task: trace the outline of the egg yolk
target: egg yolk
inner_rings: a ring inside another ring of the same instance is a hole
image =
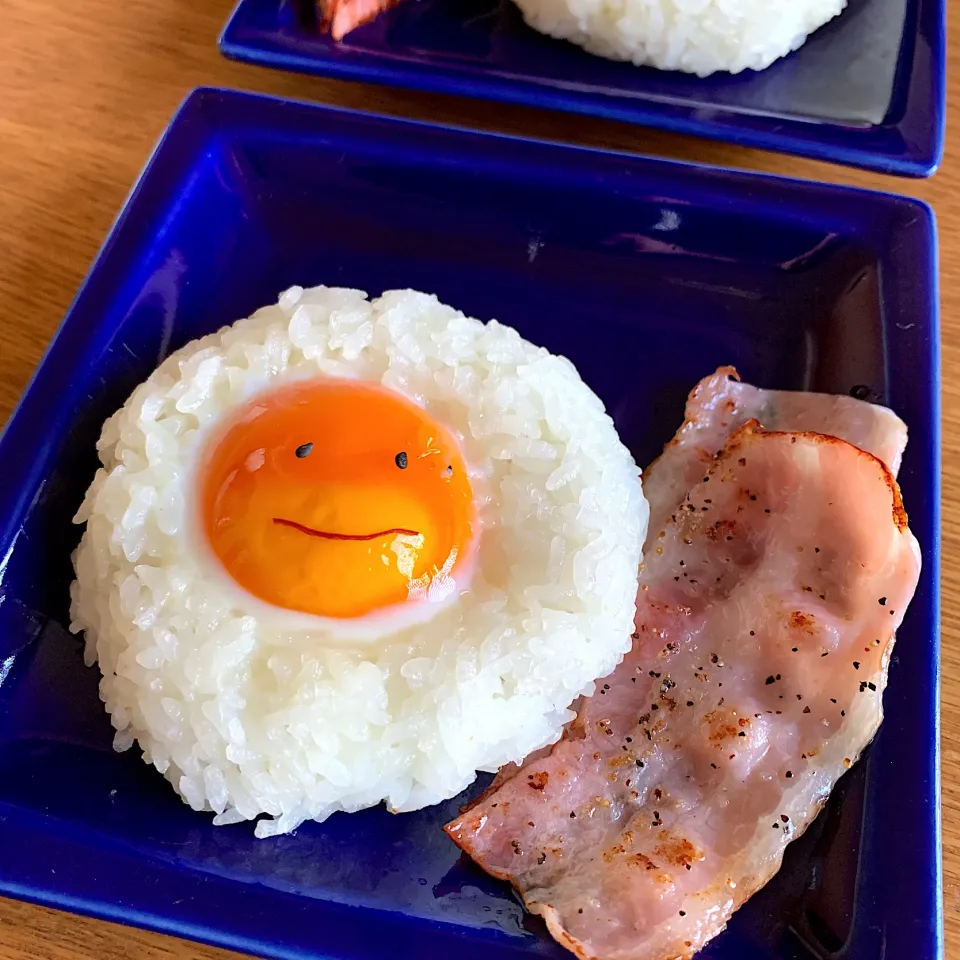
[[[207,452],[200,475],[203,530],[216,556],[239,586],[272,605],[325,617],[357,618],[392,606],[428,597],[434,600],[455,589],[454,570],[461,567],[472,542],[474,503],[466,470],[455,438],[414,403],[379,386],[332,378],[289,385],[255,398],[237,413]]]

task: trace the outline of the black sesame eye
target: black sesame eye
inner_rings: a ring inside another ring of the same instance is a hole
[[[297,447],[295,453],[297,458],[306,458],[312,451],[314,446],[313,442],[308,442]]]
[[[395,457],[395,462],[398,468],[405,469],[408,465],[408,457],[406,452],[398,452]]]

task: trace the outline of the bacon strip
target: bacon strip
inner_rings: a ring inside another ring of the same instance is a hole
[[[768,394],[727,379],[726,369],[698,386],[688,404],[688,420],[645,480],[646,495],[656,502],[638,596],[637,632],[631,653],[580,707],[558,745],[502,772],[495,785],[446,829],[453,840],[490,873],[512,883],[532,912],[543,915],[553,936],[584,960],[670,960],[689,957],[723,929],[732,912],[778,871],[786,845],[812,822],[836,782],[870,741],[882,719],[882,696],[895,634],[916,586],[921,562],[892,473],[879,458],[833,436],[805,431],[764,431],[754,419],[738,425],[738,417],[761,406],[769,423],[793,427],[827,411],[823,422],[898,463],[906,432],[892,414],[854,400],[831,404],[822,398]]]
[[[335,41],[341,41],[351,30],[370,22],[380,14],[396,4],[399,0],[321,0],[318,4],[321,21],[321,29],[329,32]]]
[[[734,367],[723,367],[697,384],[688,397],[683,424],[658,458],[644,473],[644,491],[651,506],[651,530],[656,518],[667,515],[700,477],[704,465],[708,464],[735,430],[750,420],[757,420],[767,430],[810,431],[840,438],[881,459],[896,478],[907,439],[907,426],[890,409],[846,396],[800,392],[766,390],[741,382]]]

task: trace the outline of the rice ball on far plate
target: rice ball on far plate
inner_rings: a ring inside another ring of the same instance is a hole
[[[648,517],[637,468],[601,404],[570,362],[524,340],[509,326],[471,319],[426,294],[394,290],[371,302],[360,290],[293,287],[273,306],[172,353],[105,425],[98,446],[102,464],[75,519],[87,526],[73,560],[72,629],[86,632],[87,659],[102,669],[100,692],[112,719],[118,751],[135,743],[193,809],[213,811],[218,825],[259,818],[258,837],[291,831],[304,821],[386,802],[392,811],[413,810],[455,796],[482,771],[519,759],[558,738],[571,701],[611,671],[631,645],[640,554]]]
[[[718,71],[737,73],[747,69],[760,70],[800,47],[809,35],[843,11],[847,0],[516,0],[528,24],[544,34],[571,41],[602,57],[706,76]]]

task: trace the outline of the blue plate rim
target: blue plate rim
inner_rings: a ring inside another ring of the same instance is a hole
[[[931,44],[930,71],[913,71],[908,90],[929,89],[929,98],[910,97],[901,118],[859,130],[835,123],[748,116],[717,107],[718,120],[698,118],[694,109],[680,105],[622,99],[603,95],[546,88],[531,82],[459,71],[443,65],[377,61],[362,52],[340,51],[334,56],[309,56],[291,52],[266,32],[249,30],[252,10],[265,3],[280,9],[276,0],[239,0],[218,38],[218,48],[225,57],[265,67],[448,95],[458,95],[598,117],[760,149],[911,178],[933,177],[942,162],[945,137],[946,89],[946,0],[917,0],[916,33],[929,32]],[[870,144],[869,138],[881,131],[901,132],[907,146],[904,155],[894,155]],[[854,145],[832,142],[831,135],[842,135]],[[932,118],[931,136],[923,135],[923,125]]]
[[[939,283],[936,214],[925,201],[889,192],[667,158],[638,156],[624,151],[593,148],[523,136],[482,131],[212,86],[201,86],[191,91],[182,101],[139,174],[56,331],[0,435],[0,449],[47,408],[64,414],[54,392],[47,392],[47,401],[35,388],[49,371],[48,360],[71,348],[64,336],[72,317],[90,294],[91,282],[114,251],[154,171],[170,145],[194,117],[203,122],[207,100],[225,98],[294,106],[314,111],[317,116],[362,117],[366,120],[505,142],[551,148],[580,159],[598,156],[790,188],[814,190],[824,195],[867,198],[913,211],[922,225],[912,242],[926,253],[927,275],[912,278],[908,299],[918,292],[931,328],[928,352],[931,460],[928,464],[931,497],[926,565],[933,571],[925,614],[930,620],[930,684],[938,693],[927,719],[935,735],[931,759],[932,782],[935,792],[930,828],[936,850],[942,851],[940,714],[941,490],[941,401],[939,389],[941,373]],[[171,909],[165,913],[100,898],[94,893],[73,894],[51,882],[46,885],[28,884],[0,875],[0,893],[26,901],[187,938],[212,945],[287,960],[322,960],[325,956],[314,949],[283,944],[194,920]],[[17,829],[43,837],[47,848],[68,855],[80,844],[77,840],[59,836],[57,823],[44,815],[0,802],[0,833],[20,818]],[[935,960],[944,958],[943,867],[939,855],[933,865],[934,883]],[[0,488],[0,518],[12,518],[23,508],[24,498],[13,497],[14,490]],[[0,571],[14,543],[11,522],[0,526]],[[26,475],[32,478],[46,467],[51,450],[41,448]],[[84,847],[115,859],[129,856],[124,851],[98,846],[90,839]],[[316,901],[318,908],[334,913],[358,909],[327,901]],[[156,874],[177,873],[167,864],[150,862]],[[36,823],[49,820],[50,828],[43,831]],[[456,938],[456,928],[445,924],[448,934]]]

